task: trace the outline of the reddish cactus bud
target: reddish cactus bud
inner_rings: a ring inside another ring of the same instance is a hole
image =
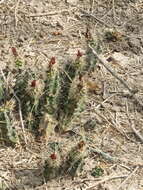
[[[50,155],[50,157],[52,160],[56,160],[57,158],[56,154],[54,153]]]
[[[50,67],[56,63],[55,58],[56,57],[52,57],[50,60],[49,65]]]
[[[31,83],[31,87],[36,87],[36,80],[33,80]]]
[[[17,51],[15,47],[12,47],[11,50],[14,56],[17,57],[18,55]]]
[[[83,55],[78,49],[77,55],[76,53],[77,57],[78,58],[79,58],[83,56]]]

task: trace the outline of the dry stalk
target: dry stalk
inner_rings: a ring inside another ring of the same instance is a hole
[[[94,190],[94,188],[100,184],[101,184],[107,181],[112,180],[123,178],[126,178],[128,176],[126,175],[123,175],[119,176],[108,176],[97,182],[92,186],[85,189],[86,190]]]
[[[108,102],[108,100],[109,100],[116,95],[118,94],[116,93],[114,94],[112,94],[112,95],[108,97],[103,101],[95,107],[95,110],[99,109],[100,107],[104,105],[104,103]]]
[[[132,171],[134,172],[131,172],[127,178],[120,184],[116,190],[118,190],[124,186],[125,184],[129,179],[130,178],[134,175],[139,168],[139,166],[138,166]]]
[[[115,22],[115,0],[112,0],[112,5],[113,15],[113,19]]]
[[[9,190],[10,188],[11,187],[12,189],[11,185],[9,184],[9,180],[5,178],[7,177],[3,176],[0,174],[0,179],[1,181],[2,178],[2,180],[1,182],[0,180],[0,186],[2,183],[2,181],[3,181],[5,185],[5,187],[6,185]]]
[[[21,107],[21,103],[19,99],[15,93],[13,90],[13,92],[14,96],[18,102],[19,110],[19,115],[22,128],[24,139],[26,144],[27,144],[27,140],[26,136],[24,123],[23,120],[22,112],[21,109],[22,111]]]
[[[114,122],[114,118],[108,110],[107,111],[110,115],[112,118],[111,123],[113,128],[117,130],[123,137],[124,135],[126,139],[130,141],[135,143],[135,141],[128,137],[128,136],[124,130],[122,129],[121,131],[121,126],[119,122],[115,121]],[[120,128],[119,129],[119,127],[120,127]]]
[[[115,157],[113,157],[107,153],[106,153],[101,150],[97,148],[90,148],[91,151],[95,153],[98,153],[100,155],[105,159],[111,162],[116,162],[120,161],[119,158]]]
[[[140,133],[140,132],[136,130],[134,122],[131,120],[129,115],[128,108],[128,104],[126,101],[126,112],[128,119],[130,123],[130,125],[129,125],[137,137],[137,139],[138,137],[143,144],[143,137]]]
[[[18,19],[17,15],[18,11],[19,3],[20,5],[20,0],[18,0],[16,4],[15,11],[15,25],[17,28]]]
[[[135,129],[133,121],[129,119],[131,125],[130,126],[135,134],[140,140],[143,144],[143,136],[139,133],[140,132]]]
[[[51,13],[47,12],[49,13],[44,13],[34,14],[26,15],[26,17],[40,17],[47,16],[51,16],[59,14],[59,15],[63,13],[68,12],[68,10],[66,9],[64,9],[60,11],[50,12]]]
[[[140,107],[143,111],[143,104],[138,98],[136,94],[133,94],[133,96],[131,96],[134,100],[136,105],[137,103],[138,107],[139,105]]]
[[[97,112],[96,109],[94,110],[96,114],[108,123],[110,127],[111,126],[112,127],[123,136],[127,138],[126,139],[131,141],[134,142],[133,140],[129,138],[125,132],[120,129],[119,128],[116,122],[114,122],[114,118],[113,118],[108,110],[107,110],[112,118],[112,120],[110,121],[104,116]]]
[[[96,17],[92,14],[91,14],[84,10],[80,9],[80,10],[85,16],[92,17],[93,18],[101,24],[108,28],[110,28],[110,26],[98,18]]]
[[[116,75],[118,74],[116,74],[108,67],[106,61],[105,63],[105,59],[104,61],[100,56],[101,55],[98,55],[94,48],[90,47],[92,46],[90,44],[89,46],[91,49],[93,53],[102,65],[106,68],[109,73],[110,73],[118,80],[125,86],[123,87],[126,87],[131,94],[132,95],[138,92],[136,90],[132,90],[127,84],[127,83],[122,80],[124,79],[122,79],[118,76]]]
[[[7,84],[7,82],[6,78],[2,69],[0,67],[1,74],[6,84]]]

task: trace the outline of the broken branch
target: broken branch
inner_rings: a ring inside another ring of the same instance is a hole
[[[129,92],[133,95],[138,92],[136,91],[138,90],[133,90],[128,86],[126,82],[122,81],[124,80],[122,79],[118,76],[116,75],[118,74],[116,74],[107,66],[105,61],[99,56],[95,50],[95,49],[92,48],[90,44],[89,46],[93,53],[99,61],[107,70],[109,72],[118,80],[127,88]]]

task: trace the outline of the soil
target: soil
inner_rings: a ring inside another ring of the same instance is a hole
[[[134,190],[143,190],[143,140],[139,137],[138,133],[143,136],[143,54],[143,4],[142,0],[78,0],[34,0],[27,1],[0,0],[0,61],[1,69],[9,68],[13,69],[13,56],[11,51],[11,47],[15,47],[26,68],[32,68],[42,73],[46,68],[51,57],[55,57],[57,63],[66,63],[67,61],[76,59],[78,49],[83,55],[83,61],[85,61],[87,50],[87,32],[95,42],[100,41],[101,57],[106,60],[109,68],[127,83],[132,90],[137,90],[136,94],[132,95],[125,86],[110,73],[107,70],[99,60],[94,71],[85,82],[88,89],[88,98],[86,110],[79,118],[79,122],[85,122],[85,136],[92,141],[87,141],[88,156],[86,156],[83,170],[73,178],[66,176],[61,176],[48,182],[45,181],[43,173],[44,162],[47,156],[47,145],[44,140],[39,142],[35,141],[34,135],[26,130],[27,140],[27,144],[18,143],[15,147],[7,146],[1,143],[0,148],[0,189],[5,190],[34,190],[71,190],[75,189],[90,190],[98,189],[109,190],[115,189]],[[78,137],[70,134],[59,135],[49,140],[54,141],[62,142],[64,151],[76,144]],[[91,171],[97,167],[104,171],[102,175],[93,176]],[[94,128],[89,128],[90,124],[84,121],[92,120],[96,123]],[[113,158],[118,158],[118,160],[111,160],[109,155]],[[103,154],[98,152],[97,149],[103,150]],[[107,158],[104,153],[108,154]],[[94,83],[97,85],[90,85]],[[137,132],[132,129],[135,128]]]

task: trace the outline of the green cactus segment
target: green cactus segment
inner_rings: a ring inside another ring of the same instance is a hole
[[[66,175],[70,175],[73,179],[77,174],[78,176],[78,172],[81,171],[84,164],[84,160],[87,155],[86,147],[84,142],[82,141],[81,141],[75,145],[67,154],[67,158],[65,162],[63,163],[62,164],[62,170],[65,176]]]
[[[70,175],[73,179],[76,175],[79,169],[82,169],[79,167],[81,167],[83,159],[81,157],[76,160],[72,160],[72,158],[69,158],[66,163],[67,165],[68,166],[64,168],[66,168],[65,172],[66,170],[66,174]]]
[[[6,112],[4,112],[4,115],[6,123],[7,132],[7,136],[10,142],[15,143],[19,140],[18,139],[16,135],[15,130],[13,129],[11,121],[12,119],[10,121],[10,114],[9,114]]]
[[[60,174],[60,165],[59,161],[55,160],[53,160],[50,158],[49,158],[45,161],[44,170],[44,176],[46,181],[57,178]]]
[[[66,64],[64,63],[59,66],[59,68],[56,68],[52,70],[50,75],[50,79],[47,80],[48,84],[49,85],[46,85],[48,89],[47,92],[47,109],[49,113],[53,114],[56,119],[59,120],[63,120],[66,114],[69,109],[69,106],[68,106],[70,102],[69,97],[69,93],[71,86],[72,83],[76,75],[78,65],[71,62],[67,62]]]
[[[55,113],[56,108],[55,99],[57,95],[57,92],[59,88],[59,81],[58,72],[57,70],[53,70],[48,72],[47,73],[47,78],[45,82],[45,95],[44,95],[46,99],[46,100],[45,104],[46,102],[45,109],[46,109],[48,113],[53,114]]]
[[[34,84],[32,87],[32,81],[34,81],[34,79],[37,83],[36,77],[36,73],[31,70],[32,69],[28,69],[23,72],[21,74],[21,72],[17,75],[17,79],[14,87],[14,91],[17,97],[16,99],[17,103],[16,108],[19,109],[19,104],[20,102],[22,114],[25,121],[25,127],[34,132],[35,133],[36,133],[38,128],[40,121],[41,115],[42,117],[43,105],[40,103],[42,102],[41,99],[42,90],[37,87],[38,86],[36,82],[34,87]],[[19,103],[18,101],[19,99]]]
[[[0,127],[0,142],[3,141],[7,144],[9,145],[13,145],[14,144],[18,141],[16,133],[12,125],[12,123],[14,119],[13,113],[14,109],[13,104],[14,106],[14,101],[11,96],[10,92],[11,92],[8,86],[5,82],[4,79],[0,78]]]
[[[87,107],[86,103],[87,99],[86,95],[84,91],[82,91],[82,93],[79,97],[77,102],[77,99],[74,100],[76,104],[75,106],[74,104],[73,111],[73,112],[71,116],[68,120],[66,124],[65,128],[68,129],[75,131],[82,136],[82,131],[83,133],[82,129],[84,114],[85,109],[86,111],[86,105]]]
[[[44,177],[46,181],[57,178],[61,173],[60,168],[61,164],[60,151],[61,151],[59,145],[59,143],[57,142],[50,142],[52,143],[48,143],[48,152],[49,152],[46,161],[45,159],[44,170]]]
[[[12,110],[9,108],[4,107],[2,108],[1,106],[0,113],[0,121],[4,121],[2,122],[1,123],[0,134],[0,138],[3,139],[4,139],[5,143],[9,145],[12,145],[18,142],[18,138],[16,134],[15,130],[12,125],[13,119]]]
[[[84,65],[83,63],[83,67],[82,65],[80,72],[83,77],[85,74],[90,74],[90,72],[94,71],[95,67],[96,67],[97,59],[94,55],[92,51],[87,44],[86,54],[85,63]],[[96,50],[99,54],[101,51],[100,44],[102,44],[98,41],[96,40],[92,40],[87,43],[89,44],[96,49]]]
[[[30,77],[30,72],[32,71],[27,71],[23,73],[18,75],[17,78],[16,83],[14,89],[15,94],[16,94],[20,101],[21,102],[22,112],[25,117],[27,117],[27,115],[30,111],[31,112],[32,107],[34,100],[34,98],[28,94],[27,89],[28,85],[28,81],[31,76]]]
[[[83,169],[84,161],[84,160],[87,155],[86,147],[83,141],[81,141],[78,143],[67,152],[66,155],[62,152],[62,149],[59,149],[59,144],[57,149],[57,143],[55,146],[55,143],[50,143],[48,147],[52,151],[50,152],[54,151],[54,153],[49,155],[45,162],[44,169],[44,176],[46,181],[59,177],[67,175],[72,177],[73,178]],[[65,157],[64,161],[63,159],[61,159],[60,155],[61,155]],[[55,149],[56,146],[56,151]]]

